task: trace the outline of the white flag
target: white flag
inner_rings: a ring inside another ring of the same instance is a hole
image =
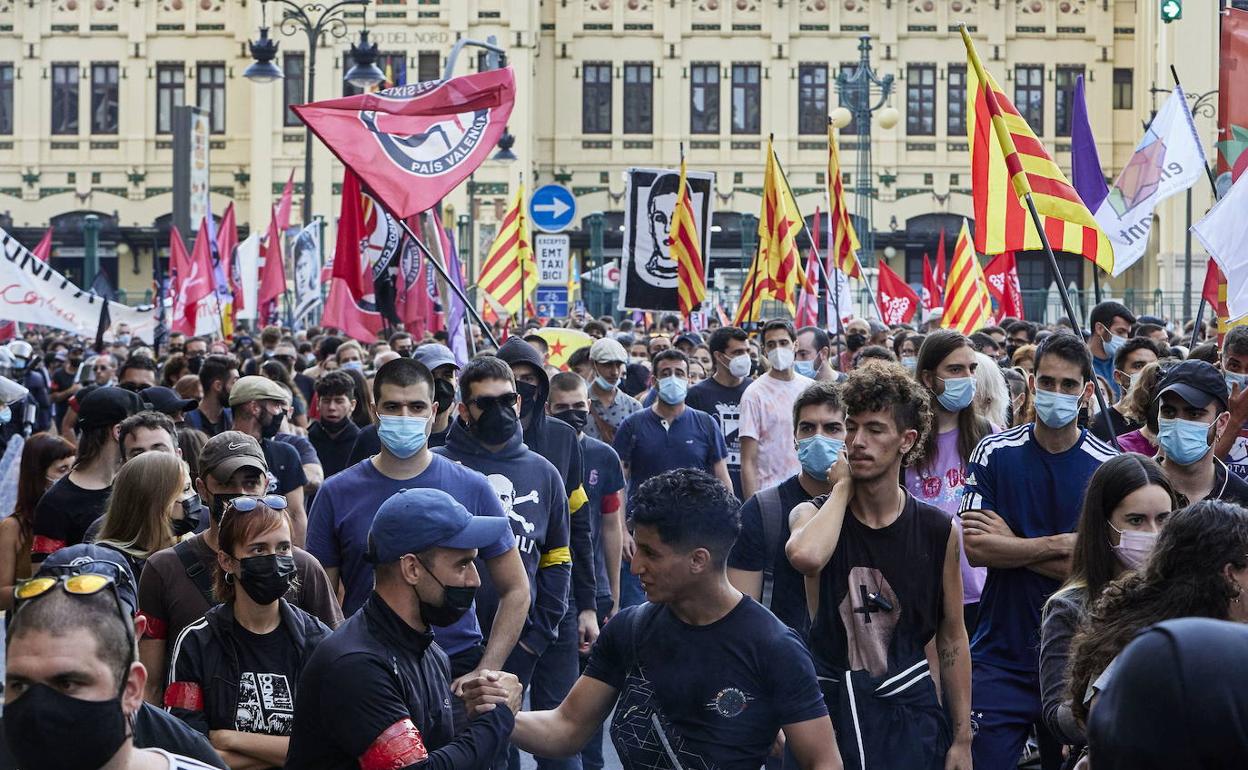
[[[1096,220],[1111,242],[1114,254],[1114,276],[1120,275],[1142,257],[1147,248],[1155,208],[1165,198],[1189,188],[1205,174],[1207,162],[1182,90],[1177,86],[1159,111],[1104,200],[1095,213]]]
[[[244,309],[237,312],[237,318],[254,320],[257,316],[260,249],[261,234],[254,232],[238,245],[235,252],[235,258],[238,262],[244,297]]]
[[[1227,317],[1232,320],[1248,315],[1248,180],[1248,174],[1242,174],[1227,194],[1218,201],[1205,217],[1191,227],[1191,231],[1218,265],[1227,282]]]

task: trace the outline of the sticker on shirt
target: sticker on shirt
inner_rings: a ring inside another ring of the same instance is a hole
[[[541,505],[538,490],[533,490],[523,495],[518,495],[513,482],[502,474],[489,474],[487,478],[499,498],[508,519],[513,522],[512,529],[518,541],[518,548],[521,553],[533,554],[536,544],[530,536],[537,526],[515,510],[515,506],[526,503]]]
[[[950,467],[943,474],[935,475],[928,475],[920,474],[918,488],[921,493],[924,500],[944,510],[955,507],[962,497],[962,488],[966,477],[964,470],[960,467]]]
[[[294,696],[287,677],[283,674],[246,672],[241,675],[236,714],[235,729],[243,732],[286,736],[290,735],[293,724]]]
[[[901,614],[900,604],[895,592],[879,570],[868,567],[852,567],[848,576],[848,591],[838,608],[839,617],[846,631],[849,667],[850,671],[867,670],[873,676],[879,677],[888,670],[891,641]]]
[[[739,469],[741,461],[740,454],[740,440],[739,433],[740,413],[739,404],[719,402],[715,405],[718,421],[728,449],[726,460],[728,468]]]
[[[746,711],[750,702],[755,701],[754,697],[735,687],[727,687],[718,691],[712,699],[706,704],[706,708],[722,717],[730,719],[737,717]]]

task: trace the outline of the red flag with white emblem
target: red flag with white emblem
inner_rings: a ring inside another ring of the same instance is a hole
[[[879,307],[883,317],[883,322],[889,325],[908,323],[914,316],[919,306],[919,295],[881,260],[878,265],[879,271],[877,288]]]

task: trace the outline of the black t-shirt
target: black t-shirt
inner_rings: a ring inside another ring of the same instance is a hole
[[[97,490],[84,489],[73,482],[68,474],[56,482],[42,495],[36,506],[34,519],[32,549],[33,560],[38,564],[47,555],[66,546],[82,543],[89,526],[105,512],[111,487]]]
[[[683,750],[703,758],[704,765],[722,770],[759,770],[781,726],[807,721],[828,714],[815,675],[810,654],[797,635],[751,598],[746,597],[720,620],[704,626],[691,626],[678,619],[667,607],[646,604],[626,609],[605,626],[592,651],[584,674],[621,690],[635,661],[640,665],[663,712],[684,741]],[[662,752],[662,747],[630,746],[630,754],[642,757],[649,748]],[[640,617],[641,626],[633,630]]]
[[[308,439],[314,448],[323,470],[325,479],[348,467],[351,454],[361,429],[347,418],[336,435],[329,432],[320,421],[314,421],[308,429]]]
[[[1109,424],[1113,426],[1114,436],[1119,436],[1142,427],[1140,423],[1129,420],[1117,410],[1114,406],[1110,406],[1106,412],[1098,413],[1089,425],[1089,431],[1095,436],[1103,441],[1110,442],[1110,436],[1106,418],[1108,414]]]
[[[307,477],[303,470],[298,451],[291,445],[270,439],[266,439],[261,442],[261,447],[266,459],[269,481],[267,492],[285,495],[296,489],[302,488],[307,482]]]
[[[235,621],[233,629],[240,678],[233,729],[244,732],[281,736],[289,736],[293,726],[296,687],[301,664],[298,651],[292,643],[289,634],[280,627],[264,635],[253,634]]]
[[[748,376],[737,387],[726,387],[712,378],[708,378],[690,388],[686,400],[686,405],[711,415],[717,422],[725,439],[728,450],[726,464],[737,496],[742,497],[741,472],[741,442],[738,429],[740,418],[740,402],[743,394],[752,381]]]
[[[1248,507],[1248,482],[1234,473],[1228,473],[1227,467],[1220,461],[1215,459],[1214,468],[1214,484],[1213,491],[1207,499],[1214,499],[1237,504],[1244,507]]]
[[[761,572],[770,565],[774,565],[772,600],[769,608],[781,621],[794,630],[804,639],[808,633],[810,624],[803,575],[794,569],[785,554],[785,546],[790,534],[789,515],[794,508],[812,498],[801,486],[798,475],[794,475],[777,486],[782,514],[778,538],[774,549],[769,554],[765,539],[762,510],[757,494],[745,502],[741,509],[741,531],[728,560],[728,567],[746,571]]]
[[[901,515],[888,526],[876,530],[864,524],[847,509],[837,547],[819,577],[820,603],[808,638],[820,676],[840,677],[845,671],[867,670],[874,678],[910,665],[925,656],[924,645],[933,638],[942,615],[944,559],[952,530],[949,515],[907,494]],[[827,500],[822,495],[811,502],[820,506]]]
[[[77,372],[73,373],[69,372],[64,369],[59,369],[51,374],[50,393],[55,394],[62,393],[72,388],[77,378]],[[58,425],[63,420],[64,416],[68,409],[68,398],[58,403],[54,404],[56,421]]]

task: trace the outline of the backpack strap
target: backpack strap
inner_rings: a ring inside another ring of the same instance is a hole
[[[188,578],[204,597],[210,608],[218,604],[212,593],[211,576],[209,572],[195,554],[190,541],[181,541],[174,546],[174,550],[182,564]]]
[[[771,608],[774,586],[775,556],[777,548],[780,547],[783,527],[783,518],[787,513],[783,508],[778,485],[759,491],[755,496],[760,509],[763,531],[765,562],[760,602],[764,607]]]
[[[661,605],[647,602],[639,606],[633,615],[629,633],[629,651],[627,672],[636,672],[640,667],[638,643],[642,624],[647,624],[656,616],[661,609]]]

